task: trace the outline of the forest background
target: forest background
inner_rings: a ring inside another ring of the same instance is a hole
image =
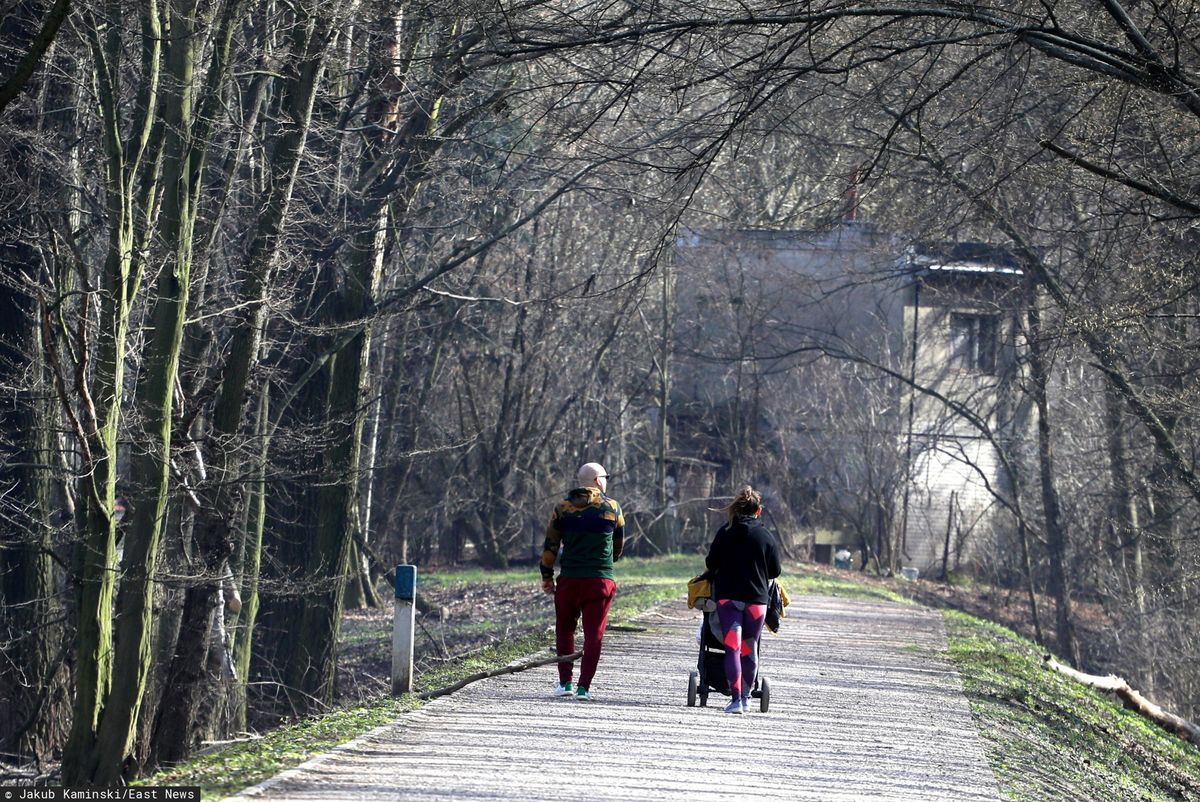
[[[669,507],[669,464],[695,458],[718,466],[719,487],[760,475],[785,485],[796,456],[765,422],[824,415],[878,457],[900,439],[885,421],[847,420],[804,389],[815,380],[868,408],[896,394],[867,360],[817,340],[784,354],[770,351],[772,319],[730,286],[714,309],[729,335],[680,347],[676,300],[680,284],[707,279],[678,272],[674,246],[684,231],[709,229],[832,230],[853,214],[907,241],[991,241],[1015,255],[1034,300],[1022,318],[1022,390],[1037,412],[1027,442],[1012,444],[1013,488],[996,493],[1009,517],[1013,548],[981,559],[979,573],[1027,592],[1038,637],[1078,665],[1086,659],[1073,630],[1076,601],[1103,609],[1118,648],[1104,659],[1162,704],[1194,718],[1200,698],[1200,548],[1196,535],[1196,222],[1200,207],[1200,22],[1191,3],[1050,2],[1002,4],[810,2],[321,2],[317,0],[12,0],[0,4],[0,455],[0,750],[15,760],[61,760],[63,782],[110,784],[185,757],[201,740],[243,731],[262,719],[323,710],[336,701],[336,646],[344,608],[372,602],[387,564],[474,561],[497,568],[536,551],[546,511],[581,461],[603,460],[644,545]],[[743,402],[731,407],[674,393],[673,375],[702,364]],[[671,435],[702,420],[712,448],[683,454]],[[865,526],[861,510],[826,508],[822,524],[847,530]],[[776,522],[788,547],[801,543],[801,509]]]

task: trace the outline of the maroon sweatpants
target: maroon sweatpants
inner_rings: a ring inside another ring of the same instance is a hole
[[[616,583],[611,579],[558,577],[555,594],[556,624],[556,649],[559,656],[575,653],[575,630],[582,614],[584,643],[578,685],[589,688],[599,662],[602,640],[607,624],[608,613],[616,592]],[[558,664],[561,684],[572,680],[573,662],[562,662]]]

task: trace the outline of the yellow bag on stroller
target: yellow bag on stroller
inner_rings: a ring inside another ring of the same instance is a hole
[[[688,596],[687,605],[689,609],[693,609],[697,607],[698,603],[703,605],[702,600],[711,600],[712,591],[709,574],[705,573],[691,579],[687,584]],[[702,605],[700,609],[704,609]]]

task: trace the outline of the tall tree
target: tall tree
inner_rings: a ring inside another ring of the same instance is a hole
[[[157,120],[163,32],[158,3],[153,1],[130,21],[119,4],[111,4],[102,15],[89,11],[84,21],[94,66],[105,156],[104,188],[108,242],[97,295],[99,300],[94,344],[84,340],[93,369],[90,383],[81,370],[75,391],[82,404],[78,432],[84,459],[79,496],[86,500],[84,535],[77,559],[80,590],[77,631],[75,704],[71,733],[64,752],[63,778],[71,784],[115,782],[121,773],[121,760],[101,766],[102,755],[125,751],[133,731],[111,733],[117,748],[99,742],[106,711],[123,721],[130,717],[130,710],[116,711],[108,703],[113,687],[113,598],[117,582],[116,517],[117,451],[131,313],[142,279],[150,215],[158,195],[158,161],[164,137]],[[124,88],[129,81],[123,56],[130,51],[140,54],[140,66],[133,75],[135,101],[131,115],[124,112],[128,101]],[[85,338],[93,324],[86,313],[78,324]]]
[[[278,246],[291,206],[297,173],[304,153],[315,101],[329,50],[335,39],[333,20],[322,13],[301,9],[288,28],[291,46],[285,60],[287,78],[280,78],[280,132],[266,159],[266,190],[240,274],[242,280],[233,294],[234,308],[227,345],[212,372],[218,379],[204,451],[210,481],[201,488],[195,543],[202,574],[186,591],[181,624],[152,743],[151,764],[178,760],[188,754],[203,701],[212,690],[205,656],[213,634],[214,609],[220,610],[221,578],[239,542],[245,543],[249,533],[238,534],[237,520],[252,496],[261,504],[266,488],[257,483],[251,493],[241,478],[243,467],[252,463],[241,455],[237,443],[245,433],[245,408],[251,396],[255,362],[259,359],[261,338],[268,315],[268,298],[280,259]],[[237,649],[242,669],[238,682],[244,687],[258,594],[254,591],[242,614]],[[220,39],[227,57],[234,25],[241,15],[238,5],[231,6]],[[255,518],[254,543],[261,539],[261,523]],[[257,566],[258,547],[251,546],[251,564]],[[253,575],[244,578],[251,587],[257,580],[257,567]],[[245,711],[239,707],[238,718],[244,719]],[[259,438],[268,436],[260,425]],[[220,96],[213,86],[212,100]]]

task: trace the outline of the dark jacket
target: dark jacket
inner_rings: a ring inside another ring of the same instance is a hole
[[[717,531],[706,558],[706,566],[713,575],[713,593],[715,600],[730,599],[751,604],[767,604],[770,580],[781,575],[781,563],[775,540],[756,517],[744,516],[722,527]]]

